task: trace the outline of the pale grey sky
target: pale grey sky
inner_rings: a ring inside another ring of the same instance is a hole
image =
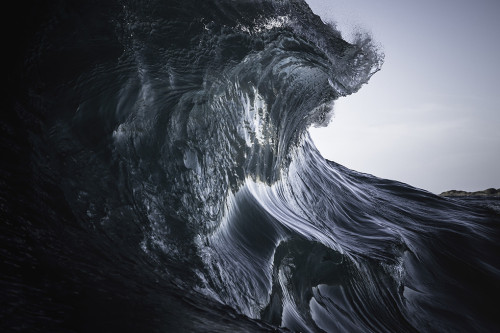
[[[451,189],[476,190],[500,186],[500,0],[392,0],[307,0],[313,11],[325,21],[335,21],[347,40],[357,28],[370,32],[385,54],[385,64],[358,93],[339,99],[334,106],[335,116],[328,128],[310,129],[313,139],[324,157],[356,170],[385,178],[394,179],[436,193]]]

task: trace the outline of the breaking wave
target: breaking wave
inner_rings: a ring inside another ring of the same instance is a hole
[[[3,301],[2,321],[8,329],[52,331],[109,331],[218,332],[287,330],[305,332],[491,332],[499,328],[499,211],[440,197],[405,184],[353,171],[323,158],[309,138],[308,127],[328,123],[334,100],[356,92],[382,67],[383,55],[365,35],[348,44],[334,27],[321,21],[303,1],[152,0],[68,3],[60,0],[21,9],[24,32],[15,74],[12,108],[2,122],[5,158],[2,164],[2,211]]]

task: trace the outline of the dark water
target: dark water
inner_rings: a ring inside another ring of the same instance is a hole
[[[37,1],[8,11],[15,21],[6,30],[7,108],[1,113],[2,147],[0,186],[1,225],[0,324],[3,331],[56,332],[247,332],[270,331],[334,332],[494,332],[499,330],[500,301],[499,222],[498,199],[469,200],[445,199],[398,182],[359,173],[322,158],[310,140],[307,128],[327,121],[333,100],[357,91],[381,67],[382,57],[366,36],[349,45],[334,28],[323,23],[302,1]]]

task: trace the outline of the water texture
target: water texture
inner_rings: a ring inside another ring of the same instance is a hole
[[[2,112],[2,153],[0,181],[1,299],[0,324],[4,331],[59,332],[279,332],[498,332],[500,310],[499,199],[467,200],[442,198],[408,185],[360,173],[324,159],[311,142],[307,128],[328,124],[335,99],[355,93],[382,67],[383,55],[367,36],[360,36],[352,43],[345,42],[334,26],[322,22],[303,1],[143,0],[135,1],[40,1],[11,11],[16,19],[8,43],[12,48],[6,70],[9,86],[7,111]]]

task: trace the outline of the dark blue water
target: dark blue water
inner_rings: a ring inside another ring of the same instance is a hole
[[[2,151],[0,182],[1,327],[4,331],[57,332],[226,332],[294,331],[301,332],[495,332],[500,329],[499,199],[445,199],[398,182],[360,173],[324,159],[314,146],[306,129],[328,121],[333,100],[356,92],[382,66],[383,58],[367,36],[348,44],[334,27],[322,22],[303,1],[150,1],[40,1],[9,11],[15,21],[6,31],[7,108],[1,113]]]

